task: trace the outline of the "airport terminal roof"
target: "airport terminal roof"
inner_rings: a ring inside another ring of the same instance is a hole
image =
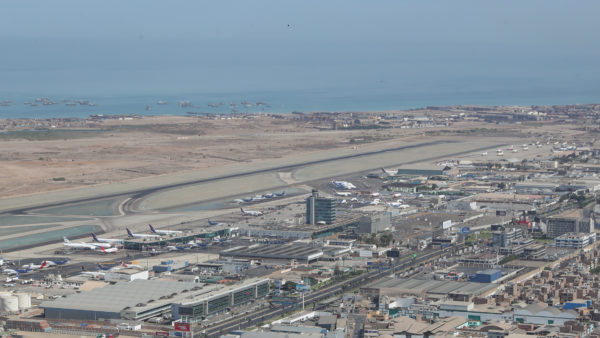
[[[365,288],[386,289],[394,289],[399,291],[406,290],[407,293],[420,293],[424,292],[430,294],[446,295],[450,294],[473,295],[478,295],[497,287],[497,285],[489,283],[462,282],[454,281],[425,280],[413,278],[404,279],[388,278],[384,278],[369,285]]]
[[[302,260],[313,259],[323,255],[323,251],[320,249],[304,245],[266,245],[256,244],[248,247],[240,246],[219,252],[223,256],[232,256],[256,258],[287,259],[298,259]]]
[[[119,312],[128,307],[134,307],[138,304],[147,304],[150,300],[157,301],[164,296],[169,296],[174,293],[179,294],[186,290],[190,290],[200,285],[197,284],[158,280],[135,280],[130,282],[124,282],[99,288],[51,301],[46,301],[41,303],[40,307],[45,308],[61,308],[73,310],[107,312]],[[171,298],[168,302],[172,302]]]

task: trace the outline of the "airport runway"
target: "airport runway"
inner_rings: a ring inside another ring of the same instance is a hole
[[[344,160],[350,160],[368,156],[383,154],[431,146],[451,145],[459,142],[451,140],[438,140],[434,141],[405,145],[396,147],[357,153],[353,153],[332,157],[263,168],[239,171],[238,167],[232,174],[219,175],[182,182],[161,184],[159,178],[155,178],[149,182],[145,178],[143,183],[135,185],[142,180],[137,180],[111,185],[101,185],[92,187],[73,189],[37,195],[0,200],[0,211],[4,213],[23,214],[35,209],[63,206],[68,204],[94,201],[102,199],[118,197],[131,197],[135,199],[140,199],[146,196],[160,191],[186,187],[203,183],[214,182],[267,173],[275,173],[285,171],[291,171],[299,168]],[[492,142],[480,149],[489,149],[504,145],[504,143]],[[221,168],[217,172],[222,173],[230,168]],[[468,150],[472,152],[481,150],[477,148]],[[446,152],[444,156],[450,156]],[[215,170],[205,170],[209,172]]]

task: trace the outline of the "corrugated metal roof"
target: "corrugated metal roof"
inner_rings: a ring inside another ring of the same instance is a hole
[[[99,288],[51,301],[41,302],[40,307],[57,308],[61,308],[73,310],[108,312],[119,312],[127,307],[134,307],[138,304],[146,304],[150,301],[155,302],[161,302],[160,297],[164,296],[168,296],[174,293],[178,294],[185,290],[190,290],[199,284],[159,280],[133,280],[135,281],[119,283]],[[170,302],[167,298],[166,302]]]

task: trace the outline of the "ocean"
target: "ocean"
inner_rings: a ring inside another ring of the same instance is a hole
[[[467,104],[488,105],[547,105],[600,103],[600,54],[594,50],[583,52],[575,48],[556,49],[551,43],[534,45],[478,43],[464,44],[432,43],[411,43],[386,45],[382,42],[340,42],[333,45],[322,42],[306,42],[300,46],[295,43],[278,42],[184,41],[179,40],[157,41],[140,40],[128,41],[96,41],[65,39],[4,39],[0,62],[0,118],[86,117],[93,114],[183,115],[190,113],[270,112],[275,113],[301,112],[376,111]],[[48,98],[55,105],[36,102],[38,98]],[[184,108],[179,102],[189,102]]]

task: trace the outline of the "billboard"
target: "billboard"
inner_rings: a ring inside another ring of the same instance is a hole
[[[311,286],[309,285],[301,284],[297,283],[296,286],[296,291],[306,292],[310,292],[311,290]]]
[[[452,227],[452,222],[451,220],[447,220],[442,223],[442,227],[443,229],[447,229],[451,227]]]
[[[372,251],[370,250],[360,250],[359,253],[359,257],[364,257],[371,258],[372,256]]]
[[[174,321],[174,325],[175,331],[184,332],[190,332],[191,330],[191,326],[189,323],[175,322]]]

